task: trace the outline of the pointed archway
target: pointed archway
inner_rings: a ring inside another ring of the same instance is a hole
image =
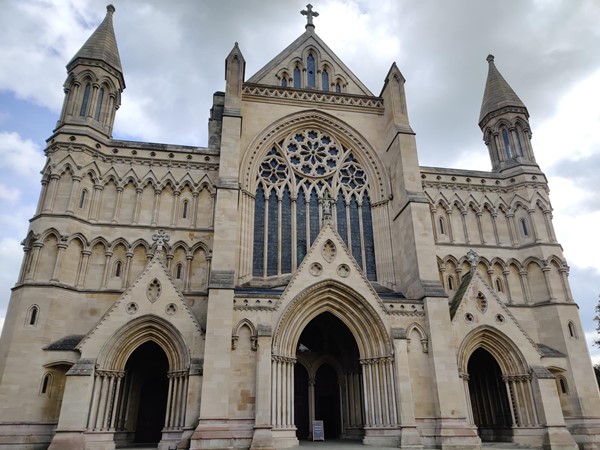
[[[300,439],[312,438],[312,421],[319,420],[324,422],[325,439],[348,438],[360,438],[363,434],[361,384],[353,381],[360,378],[360,366],[358,349],[353,335],[343,322],[329,312],[324,312],[313,319],[305,328],[299,338],[296,355],[294,391],[296,436]]]
[[[129,358],[125,367],[125,376],[127,389],[124,393],[124,404],[128,409],[126,414],[130,419],[134,436],[133,443],[156,444],[160,441],[165,420],[168,392],[168,362],[167,357],[163,350],[154,341],[147,341],[136,349]]]
[[[393,367],[393,354],[390,337],[376,309],[361,295],[348,286],[333,280],[327,280],[309,287],[297,295],[288,305],[281,316],[273,336],[272,347],[272,416],[273,434],[276,439],[296,439],[295,400],[295,387],[294,374],[298,372],[294,367],[298,362],[306,367],[309,375],[308,390],[314,391],[318,376],[317,370],[326,363],[334,369],[339,393],[336,401],[341,405],[331,413],[322,411],[333,422],[330,430],[335,436],[358,437],[363,436],[363,443],[382,445],[388,439],[390,429],[399,430]],[[312,339],[313,333],[320,328],[329,332],[329,347],[324,346],[328,339]],[[309,399],[315,400],[309,407],[315,417],[317,404],[315,394],[309,394]],[[328,376],[323,372],[323,383],[332,384],[331,371]],[[304,355],[306,347],[315,355],[310,358]],[[339,415],[339,422],[332,418],[334,413]],[[313,352],[311,346],[322,351]],[[388,432],[388,436],[383,437],[384,432]]]
[[[468,366],[469,379],[468,383],[473,417],[474,422],[478,429],[479,434],[482,441],[511,441],[512,433],[512,420],[508,394],[505,383],[502,377],[502,371],[498,363],[490,353],[483,348],[479,348],[472,353],[469,359]]]
[[[501,331],[487,325],[483,325],[468,333],[458,351],[459,368],[462,374],[469,410],[469,421],[477,426],[481,441],[517,442],[522,429],[534,426],[539,426],[540,422],[533,390],[531,370],[520,348]]]

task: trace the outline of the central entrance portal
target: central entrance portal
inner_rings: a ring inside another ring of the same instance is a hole
[[[130,383],[129,400],[129,414],[135,424],[134,443],[156,444],[161,440],[162,432],[165,422],[168,387],[168,361],[165,353],[156,343],[149,341],[139,346],[131,355],[126,365],[126,372]]]
[[[294,371],[294,413],[298,439],[312,439],[312,426],[314,420],[323,420],[325,439],[346,438],[360,438],[363,434],[363,416],[361,371],[358,348],[353,335],[343,322],[327,311],[317,316],[305,327],[298,342],[296,354],[297,361]]]

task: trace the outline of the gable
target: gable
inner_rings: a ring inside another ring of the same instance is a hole
[[[77,347],[81,352],[82,358],[93,359],[97,358],[101,353],[106,352],[105,346],[120,332],[129,324],[144,318],[153,318],[168,324],[179,333],[189,349],[198,349],[202,335],[202,330],[200,324],[174,284],[168,271],[161,259],[159,250],[140,275],[104,315],[95,326],[81,341]]]
[[[336,92],[336,85],[339,84],[341,93],[369,96],[374,96],[373,94],[314,32],[309,26],[305,32],[249,79],[247,83],[291,88],[314,89],[325,91]],[[325,78],[328,82],[327,89],[323,85]],[[309,57],[313,57],[313,63],[309,62]],[[314,77],[314,82],[309,81]],[[299,74],[301,79],[297,80]],[[326,71],[327,76],[323,77]],[[310,74],[313,69],[314,73]]]

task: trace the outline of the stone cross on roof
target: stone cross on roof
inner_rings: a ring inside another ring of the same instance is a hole
[[[308,28],[309,26],[314,28],[313,20],[313,16],[314,17],[320,16],[318,12],[312,10],[312,5],[307,3],[306,7],[307,9],[301,11],[301,14],[307,16],[307,23],[305,27]]]
[[[152,240],[156,242],[157,246],[157,251],[161,251],[163,250],[163,246],[170,240],[170,237],[166,234],[164,229],[160,229],[159,232],[152,235]]]

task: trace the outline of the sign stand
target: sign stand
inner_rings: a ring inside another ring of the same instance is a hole
[[[319,440],[321,441],[325,441],[324,436],[324,424],[322,420],[314,420],[313,423],[313,439],[311,440],[315,441]]]

